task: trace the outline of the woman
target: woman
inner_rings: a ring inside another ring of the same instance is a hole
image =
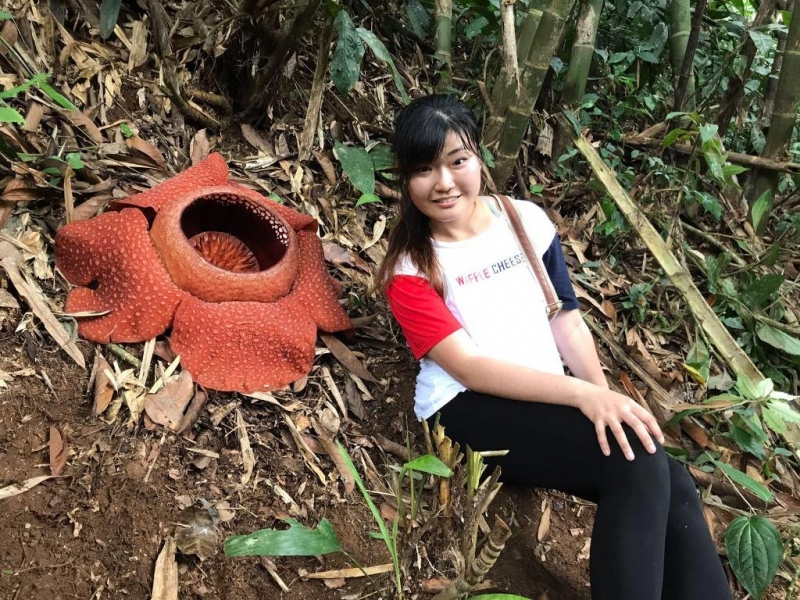
[[[531,203],[515,201],[529,237],[550,276],[564,309],[549,321],[545,313],[543,294],[494,198],[482,196],[478,127],[469,107],[452,96],[435,95],[417,99],[401,111],[396,123],[394,150],[402,191],[401,217],[391,234],[387,255],[379,274],[391,308],[420,364],[414,407],[418,419],[430,419],[438,412],[449,437],[476,450],[509,449],[508,456],[498,460],[506,480],[565,492],[598,503],[590,556],[593,600],[731,600],[726,578],[707,528],[691,477],[662,450],[663,435],[653,416],[631,399],[608,389],[590,332],[581,318],[555,231],[543,211]],[[562,358],[573,375],[564,375]]]

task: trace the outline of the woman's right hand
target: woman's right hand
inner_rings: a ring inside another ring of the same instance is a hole
[[[634,455],[622,425],[626,424],[636,433],[645,449],[652,454],[656,452],[656,447],[652,438],[657,439],[660,443],[664,444],[664,436],[656,420],[653,415],[630,398],[622,394],[606,389],[591,385],[591,390],[581,396],[578,406],[585,416],[591,420],[594,425],[602,452],[606,456],[610,456],[610,448],[606,429],[610,429],[627,459],[633,461]]]

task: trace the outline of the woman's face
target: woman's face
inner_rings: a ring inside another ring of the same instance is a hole
[[[415,206],[432,221],[432,228],[436,230],[436,223],[448,223],[460,220],[470,215],[480,191],[481,183],[481,163],[475,152],[468,148],[456,133],[450,132],[447,136],[442,152],[431,164],[421,166],[411,174],[408,184],[408,191],[411,199]]]

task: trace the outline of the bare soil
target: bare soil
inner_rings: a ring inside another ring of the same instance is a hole
[[[19,374],[0,391],[0,487],[49,473],[49,428],[56,425],[66,434],[70,454],[63,474],[2,502],[0,534],[0,600],[39,600],[119,598],[150,599],[155,562],[165,537],[174,534],[182,509],[189,504],[209,503],[231,509],[233,518],[221,524],[216,554],[202,561],[195,556],[178,554],[181,599],[357,598],[375,592],[370,582],[353,578],[334,590],[317,580],[303,580],[298,574],[351,566],[343,555],[273,559],[274,570],[290,589],[283,593],[266,569],[266,561],[258,558],[226,558],[220,549],[225,537],[279,524],[278,519],[292,516],[273,486],[303,494],[297,500],[304,523],[329,518],[344,545],[362,565],[384,564],[389,558],[381,541],[368,537],[375,524],[358,492],[343,498],[339,482],[324,487],[282,440],[277,409],[222,393],[212,397],[207,413],[186,437],[122,425],[122,418],[111,424],[91,415],[91,395],[86,392],[89,374],[71,361],[49,340],[14,331],[22,313],[7,314],[0,329],[0,369]],[[493,509],[518,527],[490,577],[499,591],[552,600],[587,598],[586,561],[577,559],[589,534],[591,510],[563,498],[546,496],[552,507],[550,530],[543,544],[536,539],[544,493],[510,487],[495,502]],[[362,445],[380,434],[399,443],[418,434],[412,411],[414,365],[405,351],[386,353],[385,362],[372,365],[379,377],[390,379],[390,387],[365,405],[365,417],[350,433],[363,435]],[[231,402],[239,403],[254,445],[257,471],[250,486],[240,486],[241,454],[231,415],[215,426],[208,415]],[[189,448],[196,444],[220,454],[205,466]],[[80,341],[79,346],[91,364],[93,345]],[[377,587],[388,591],[389,580],[376,578]],[[313,392],[300,395],[313,403]]]

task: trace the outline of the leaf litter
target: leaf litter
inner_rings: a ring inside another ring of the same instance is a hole
[[[259,402],[191,389],[166,339],[155,340],[153,364],[142,376],[138,367],[100,356],[93,369],[95,382],[86,399],[96,417],[102,415],[118,436],[142,435],[143,412],[157,426],[173,430],[190,440],[207,431],[217,436],[235,431],[234,442],[223,442],[223,450],[239,460],[238,492],[246,485],[258,492],[265,472],[279,464],[275,456],[291,457],[315,484],[305,486],[283,472],[281,479],[270,475],[274,493],[297,507],[336,497],[330,482],[343,481],[345,495],[353,488],[329,446],[337,436],[355,448],[369,479],[379,482],[385,473],[368,457],[381,449],[370,423],[358,424],[393,399],[386,386],[398,384],[386,375],[401,348],[381,300],[370,292],[371,274],[385,252],[387,219],[383,209],[370,205],[354,208],[358,195],[331,159],[330,147],[314,151],[314,160],[302,164],[292,157],[292,140],[302,120],[291,120],[290,100],[279,96],[270,107],[271,126],[261,130],[242,124],[242,137],[259,155],[232,157],[235,176],[311,213],[320,221],[326,257],[356,302],[351,303],[352,317],[379,319],[344,342],[333,336],[323,336],[316,366],[301,388],[267,394]],[[29,15],[30,22],[20,26],[5,21],[1,36],[24,57],[1,74],[17,85],[29,79],[37,65],[63,64],[56,81],[67,103],[41,85],[16,98],[13,104],[25,114],[24,135],[7,124],[0,126],[0,141],[34,158],[0,166],[0,225],[21,258],[4,246],[4,274],[0,284],[0,308],[12,310],[10,319],[41,346],[51,338],[77,361],[85,345],[75,340],[68,322],[56,312],[66,290],[57,274],[48,273],[53,227],[66,219],[66,202],[74,203],[71,219],[89,218],[115,198],[146,189],[218,147],[231,148],[238,142],[218,129],[193,129],[171,100],[153,86],[146,22],[133,19],[120,23],[119,32],[101,44],[97,37],[73,35],[60,25],[52,29],[52,45],[42,43],[44,17],[32,6],[15,6],[19,24]],[[573,281],[583,305],[619,346],[603,360],[621,386],[651,407],[653,396],[665,412],[700,406],[705,390],[685,377],[685,351],[693,337],[679,329],[666,335],[654,331],[653,321],[635,319],[622,303],[642,274],[625,271],[625,260],[613,267],[592,232],[602,213],[591,206],[576,216],[554,216],[583,268]],[[365,139],[370,121],[388,127],[391,118],[374,107],[383,106],[378,86],[358,85],[355,106],[342,108],[334,98],[323,105],[323,121],[333,132],[345,122],[347,144]],[[720,414],[682,420],[675,441],[690,445],[695,452],[714,446],[729,464],[739,465],[754,480],[753,461],[717,429],[721,419],[726,418],[724,405],[712,405]],[[775,501],[788,508],[798,497],[797,475],[787,460],[777,456],[771,478],[757,482],[774,490]],[[752,500],[752,491],[736,487],[718,470],[698,470],[709,502],[735,501],[737,492]],[[53,426],[49,439],[52,473],[64,469],[69,452],[63,435]],[[23,494],[51,477],[40,475],[0,489],[0,499]],[[0,356],[0,393],[23,377]],[[207,58],[192,39],[195,23],[179,33],[190,43],[183,56],[201,62]],[[168,539],[158,560],[170,583],[175,551]],[[656,383],[644,386],[632,366],[618,367],[625,353]],[[317,411],[324,396],[342,417],[332,431],[330,414]],[[382,435],[404,442],[403,425],[395,429],[387,417]],[[732,518],[732,513],[715,505],[716,528],[723,528]],[[791,349],[777,333],[764,329],[759,337]],[[680,315],[673,301],[658,308],[672,319]],[[170,453],[184,442],[175,435],[162,445]],[[286,413],[288,407],[309,423],[301,429]],[[76,169],[64,161],[69,153],[76,152],[83,165]],[[145,464],[158,471],[156,443]],[[553,503],[541,524],[564,512]],[[68,469],[80,471],[83,457],[74,454]],[[222,32],[210,45],[221,52],[226,41]],[[625,248],[632,265],[640,256],[637,247]],[[713,363],[711,376],[729,375],[723,368]],[[126,348],[135,355],[147,354],[141,345]],[[57,133],[61,150],[54,150],[49,140]],[[37,318],[20,316],[19,306]],[[60,48],[58,59],[48,48]],[[10,318],[0,311],[0,324]],[[298,63],[309,58],[298,52]],[[146,381],[155,382],[147,394]]]

